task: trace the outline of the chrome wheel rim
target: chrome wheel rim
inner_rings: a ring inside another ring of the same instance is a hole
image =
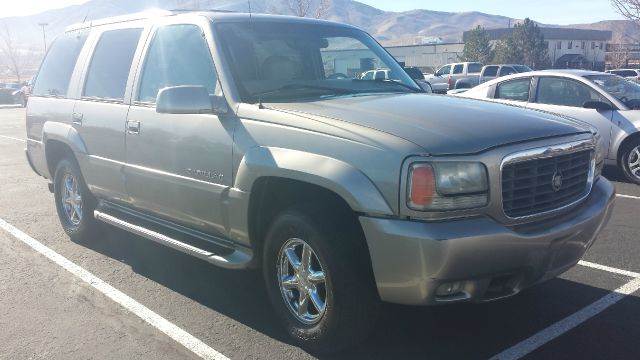
[[[640,146],[638,146],[631,150],[631,151],[628,157],[628,167],[632,175],[637,178],[640,179]]]
[[[82,219],[82,200],[77,179],[73,174],[68,173],[64,175],[62,182],[62,204],[65,215],[67,219],[72,225],[77,226],[79,225]]]
[[[328,290],[326,283],[324,268],[313,249],[304,240],[293,238],[286,241],[279,253],[278,269],[277,273],[280,290],[287,307],[297,320],[305,324],[316,324],[321,320],[326,310],[326,303]]]

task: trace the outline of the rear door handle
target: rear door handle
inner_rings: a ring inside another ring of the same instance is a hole
[[[72,115],[72,123],[76,125],[82,125],[83,118],[83,114],[81,113],[74,112]]]
[[[127,121],[126,125],[127,131],[127,133],[132,134],[139,134],[140,132],[140,122],[138,121]]]

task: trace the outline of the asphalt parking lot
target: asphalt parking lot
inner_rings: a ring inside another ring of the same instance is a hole
[[[640,357],[640,217],[640,187],[623,182],[616,169],[607,169],[605,175],[615,182],[619,197],[610,223],[580,265],[561,276],[503,301],[477,305],[459,305],[428,308],[385,305],[378,326],[369,340],[357,348],[329,357],[310,354],[290,343],[270,308],[260,274],[246,271],[236,272],[221,269],[149,241],[115,230],[98,238],[75,244],[67,238],[59,224],[47,182],[32,172],[24,157],[24,109],[0,109],[0,309],[0,359],[68,359],[72,358],[125,359],[229,358],[234,359],[378,358],[477,359],[497,358],[558,359],[592,358],[603,359],[636,359]]]

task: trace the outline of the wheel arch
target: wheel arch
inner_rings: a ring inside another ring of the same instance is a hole
[[[78,161],[76,154],[87,154],[86,145],[75,128],[68,124],[56,122],[46,122],[43,127],[43,133],[42,140],[49,178],[53,179],[56,164],[65,156],[70,156],[74,161]]]
[[[621,166],[622,156],[624,151],[628,145],[634,142],[640,142],[640,130],[629,135],[623,139],[617,147],[616,160],[619,166]]]

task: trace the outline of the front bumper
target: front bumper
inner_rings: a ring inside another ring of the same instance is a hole
[[[488,217],[483,217],[441,222],[425,222],[367,217],[360,218],[370,252],[373,270],[379,294],[383,301],[411,305],[426,305],[460,301],[487,301],[513,295],[525,288],[559,275],[575,265],[590,247],[610,217],[615,197],[615,192],[612,183],[601,177],[594,186],[587,200],[567,214],[525,225],[505,226]],[[436,296],[436,290],[442,285],[455,282],[461,284],[460,292],[449,296]]]

